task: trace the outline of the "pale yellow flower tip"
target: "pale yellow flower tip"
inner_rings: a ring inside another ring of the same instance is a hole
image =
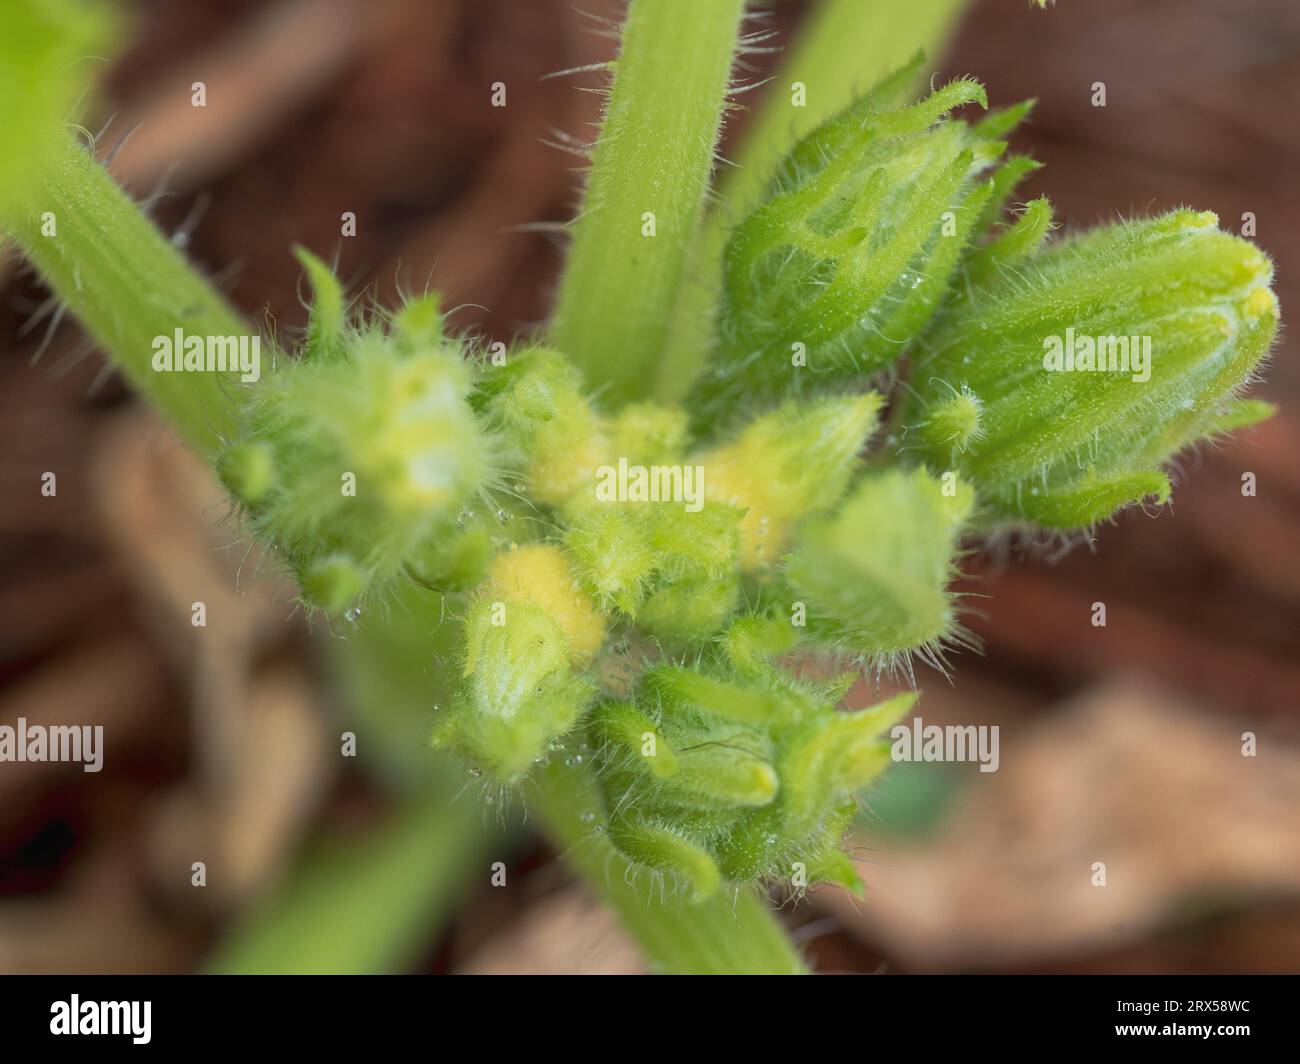
[[[592,659],[604,640],[604,622],[595,602],[580,589],[568,562],[559,548],[547,543],[513,547],[497,556],[488,572],[488,579],[502,597],[535,605],[553,619],[567,640],[575,667],[582,667]]]

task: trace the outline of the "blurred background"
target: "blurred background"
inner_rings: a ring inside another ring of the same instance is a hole
[[[515,813],[499,815],[435,768],[423,749],[433,701],[382,661],[388,646],[358,662],[356,633],[306,626],[289,588],[258,568],[206,473],[131,396],[73,324],[54,321],[40,285],[12,260],[0,268],[0,723],[103,723],[108,756],[99,775],[65,764],[0,764],[0,972],[266,970],[636,972],[643,964],[612,918]],[[1300,373],[1293,337],[1284,336],[1258,394],[1283,407],[1266,425],[1185,457],[1173,506],[1156,517],[1132,510],[1070,553],[1002,551],[969,557],[962,585],[980,611],[967,619],[986,650],[957,657],[955,682],[921,673],[925,722],[999,725],[1002,767],[896,765],[869,797],[853,841],[869,890],[864,902],[822,888],[781,913],[820,970],[874,972],[1300,971]],[[389,305],[400,289],[440,288],[459,328],[507,341],[544,319],[560,259],[557,226],[571,216],[582,161],[555,144],[589,136],[599,113],[598,76],[542,77],[609,58],[613,45],[599,19],[620,17],[619,0],[135,0],[126,49],[105,62],[89,126],[104,125],[114,172],[253,320],[286,331],[305,324],[293,242],[339,259],[340,276]],[[1185,204],[1216,211],[1228,229],[1252,212],[1259,242],[1275,258],[1284,317],[1299,305],[1300,7],[1290,0],[1065,0],[1043,13],[1018,0],[976,0],[954,34],[940,71],[983,78],[996,105],[1035,95],[1041,103],[1014,143],[1047,164],[1021,195],[1050,195],[1066,228]],[[764,16],[783,46],[797,35],[808,4],[787,0]],[[508,82],[509,107],[490,107],[490,84]],[[58,496],[41,497],[42,472],[58,471]],[[357,734],[358,756],[339,756],[343,730]],[[190,626],[192,602],[207,603],[208,627]],[[191,107],[191,83],[207,83],[208,107]],[[356,212],[356,236],[339,237],[341,212]],[[727,142],[745,134],[744,109],[727,124]],[[507,887],[491,886],[494,861],[509,868]],[[1257,757],[1242,757],[1242,733],[1257,736]],[[1107,605],[1107,627],[1092,627],[1093,603]],[[751,56],[758,79],[780,56]],[[1257,475],[1257,496],[1241,496],[1244,472]],[[1092,886],[1094,861],[1106,863],[1107,886]],[[1091,106],[1096,81],[1106,83],[1107,107]],[[193,862],[204,862],[207,886],[192,887]]]

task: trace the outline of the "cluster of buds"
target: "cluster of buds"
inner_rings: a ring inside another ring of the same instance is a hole
[[[704,666],[658,665],[646,670],[633,700],[608,700],[593,709],[589,730],[595,745],[608,809],[610,839],[628,858],[687,883],[696,898],[709,897],[726,881],[781,879],[797,889],[816,882],[834,882],[856,891],[861,885],[851,860],[841,849],[844,830],[857,809],[855,795],[890,763],[890,743],[881,736],[911,708],[916,696],[907,693],[865,710],[836,711],[853,675],[821,684],[789,678],[754,655],[753,646],[776,647],[787,642],[785,621],[746,617],[721,642],[724,652]]]
[[[328,267],[305,252],[298,253],[316,289],[309,330],[297,358],[282,360],[255,385],[241,434],[225,446],[217,460],[218,473],[257,533],[296,574],[306,603],[334,613],[349,609],[366,596],[427,567],[462,586],[476,581],[488,547],[481,527],[468,527],[485,507],[480,492],[492,473],[493,445],[466,403],[474,379],[461,347],[446,336],[435,296],[413,300],[388,321],[355,322],[349,317],[340,286]]]
[[[1218,230],[1214,216],[1184,210],[1051,244],[1051,205],[1034,199],[1009,224],[999,221],[1018,184],[1037,164],[1005,153],[1005,136],[1029,110],[1021,104],[971,125],[945,115],[985,95],[975,82],[960,79],[909,106],[900,106],[914,63],[800,142],[779,169],[769,196],[736,231],[727,250],[717,369],[688,409],[645,401],[603,411],[563,352],[532,344],[475,368],[445,331],[435,299],[415,299],[387,320],[356,323],[330,270],[303,253],[316,297],[302,352],[259,383],[242,432],[220,455],[218,471],[255,528],[297,572],[307,602],[339,611],[401,579],[430,590],[456,626],[451,700],[436,722],[432,741],[502,784],[517,784],[563,740],[594,749],[610,840],[630,861],[671,875],[705,898],[729,882],[765,878],[860,885],[840,842],[860,791],[889,763],[882,735],[913,703],[911,694],[856,712],[840,706],[857,672],[823,682],[799,677],[784,656],[801,651],[834,662],[910,671],[913,656],[944,669],[944,650],[965,644],[952,585],[964,537],[1004,523],[1083,528],[1129,503],[1170,493],[1162,465],[1187,443],[1261,418],[1268,407],[1235,398],[1269,349],[1279,323],[1270,262],[1254,245]],[[886,400],[869,386],[904,353],[913,357],[879,451],[864,462]]]

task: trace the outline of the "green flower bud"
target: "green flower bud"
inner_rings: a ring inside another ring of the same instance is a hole
[[[933,469],[956,470],[975,484],[993,521],[1023,521],[1058,529],[1086,527],[1126,505],[1151,497],[1163,504],[1171,491],[1161,464],[1190,442],[1267,416],[1263,407],[1236,405],[1235,396],[1270,349],[1279,322],[1270,261],[1255,245],[1219,230],[1211,213],[1180,210],[1153,219],[1117,224],[1050,246],[974,288],[933,331],[914,373],[906,440]]]
[[[603,505],[588,505],[577,514],[565,538],[565,543],[581,581],[607,611],[616,610],[629,615],[635,612],[647,592],[658,562],[653,550],[644,505],[615,502]]]
[[[611,454],[627,458],[630,463],[649,465],[679,462],[686,451],[689,437],[688,428],[688,416],[684,410],[649,402],[639,402],[624,406],[610,422],[608,434]]]
[[[306,600],[329,609],[342,609],[366,591],[380,590],[414,566],[423,566],[454,534],[456,514],[479,493],[492,471],[492,446],[466,401],[474,380],[459,348],[434,331],[436,300],[418,300],[399,313],[388,330],[379,322],[349,323],[339,283],[320,261],[302,251],[299,255],[317,291],[301,359],[281,361],[255,385],[242,432],[218,458],[217,468],[225,484],[246,508],[253,527],[301,577]],[[444,564],[463,570],[464,556]]]
[[[581,503],[594,494],[597,467],[609,461],[610,447],[605,431],[584,390],[581,374],[560,353],[544,348],[529,348],[510,355],[505,365],[491,369],[482,381],[476,403],[489,422],[498,429],[506,448],[505,460],[523,474],[529,498],[544,505],[558,507],[576,499]]]
[[[447,593],[456,593],[470,590],[483,579],[496,552],[494,537],[484,522],[480,521],[426,545],[407,566],[407,572],[415,582],[432,590]]]
[[[943,481],[921,469],[909,471],[893,469],[866,477],[835,515],[810,522],[789,561],[785,573],[792,598],[806,604],[809,634],[885,667],[914,652],[936,661],[945,641],[954,638],[955,606],[948,585],[954,573],[958,534],[974,500],[974,490],[951,475]]]
[[[753,394],[771,397],[805,385],[804,374],[818,381],[870,373],[896,362],[929,320],[946,293],[963,254],[983,223],[996,186],[982,177],[1006,150],[1001,139],[1027,111],[1026,104],[972,126],[960,120],[941,121],[950,110],[971,103],[987,106],[984,89],[973,80],[956,80],[909,107],[896,106],[920,69],[920,55],[909,66],[883,80],[863,98],[801,140],[779,168],[766,199],[735,231],[725,252],[725,292],[720,318],[720,362],[704,392],[706,400]]]
[[[706,511],[715,503],[727,503],[745,511],[740,527],[743,569],[754,572],[774,562],[786,546],[796,524],[808,515],[835,506],[859,463],[857,456],[876,426],[881,397],[871,392],[861,395],[788,403],[752,421],[731,441],[703,454],[698,460],[705,470]]]
[[[784,680],[773,668],[741,675],[719,662],[713,667],[656,666],[644,674],[636,702],[606,702],[595,707],[589,725],[609,809],[609,839],[631,860],[669,873],[688,884],[698,899],[716,892],[724,881],[745,882],[771,877],[790,878],[796,862],[804,864],[811,882],[821,879],[859,885],[839,847],[842,833],[855,806],[852,796],[889,764],[889,743],[879,736],[913,704],[910,694],[853,714],[835,710],[843,685],[816,686]],[[747,642],[771,622],[748,617],[738,623]]]
[[[916,436],[930,455],[951,455],[961,454],[984,435],[981,421],[983,404],[979,397],[964,386],[959,390],[953,390],[950,396],[938,399],[927,408],[925,418],[915,428]]]
[[[740,510],[722,503],[708,503],[694,513],[675,503],[612,502],[591,504],[570,514],[573,522],[564,543],[581,582],[607,612],[617,611],[635,620],[639,627],[665,644],[677,647],[715,634],[732,613],[739,596]]]
[[[314,561],[298,575],[303,596],[309,604],[330,612],[341,612],[363,591],[364,577],[355,562],[344,554],[333,554]]]
[[[841,864],[834,857],[840,852],[841,836],[857,807],[852,797],[890,765],[890,742],[880,736],[915,705],[916,695],[908,691],[868,709],[840,713],[825,704],[780,733],[776,747],[776,767],[781,784],[778,799],[768,806],[745,815],[717,848],[718,863],[728,878],[741,881],[760,876],[787,875],[795,860],[806,863],[811,880],[835,868],[834,878],[842,882]],[[850,880],[850,889],[860,885]]]
[[[273,449],[266,443],[252,442],[230,446],[220,453],[215,467],[222,484],[245,506],[255,507],[263,500],[274,485],[275,474]]]
[[[572,571],[557,547],[546,543],[511,549],[497,556],[483,585],[476,591],[464,621],[465,653],[462,682],[453,704],[435,726],[432,741],[436,747],[452,750],[504,783],[517,782],[543,753],[548,743],[572,729],[597,691],[594,680],[578,671],[589,664],[604,638],[604,623],[593,604],[577,586]]]
[[[670,650],[680,650],[710,637],[719,631],[735,609],[740,598],[740,582],[733,573],[715,578],[687,578],[663,583],[637,611],[636,621],[638,626]]]

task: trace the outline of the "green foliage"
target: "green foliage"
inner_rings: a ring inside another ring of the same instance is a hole
[[[5,159],[0,168],[0,217],[12,210],[15,200],[35,190],[41,159],[60,148],[63,123],[73,121],[73,108],[95,70],[93,55],[113,36],[113,20],[107,7],[89,0],[6,0],[0,34],[0,125],[5,137]]]
[[[52,147],[40,157],[37,174],[26,194],[0,206],[0,222],[63,302],[142,394],[167,416],[188,443],[205,456],[212,456],[221,442],[235,433],[243,390],[231,384],[236,378],[216,373],[155,372],[151,364],[156,339],[182,329],[190,336],[249,337],[257,335],[140,210],[100,164],[67,131],[57,131]],[[275,356],[263,349],[265,362]]]

